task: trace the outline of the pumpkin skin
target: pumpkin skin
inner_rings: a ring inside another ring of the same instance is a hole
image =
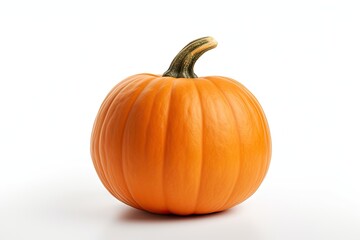
[[[204,77],[177,77],[148,74],[137,74],[122,81],[111,90],[101,106],[94,124],[91,140],[91,154],[96,171],[103,184],[111,194],[121,201],[133,207],[155,213],[184,215],[201,214],[223,211],[244,201],[254,193],[263,181],[269,166],[271,154],[271,142],[269,128],[264,112],[256,99],[243,85],[232,79],[218,76]]]

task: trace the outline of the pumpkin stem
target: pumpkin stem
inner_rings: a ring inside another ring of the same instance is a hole
[[[215,39],[211,37],[204,37],[195,40],[191,42],[182,49],[176,56],[173,60],[169,68],[163,75],[163,77],[185,78],[197,78],[197,76],[194,72],[193,68],[197,60],[201,55],[207,51],[216,47],[217,43]]]

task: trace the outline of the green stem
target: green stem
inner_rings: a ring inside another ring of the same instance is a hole
[[[176,56],[173,60],[169,68],[163,75],[163,77],[186,78],[197,78],[197,76],[194,72],[193,68],[194,68],[195,63],[202,54],[211,49],[216,48],[217,44],[216,40],[211,37],[204,37],[198,39],[191,42],[182,49]]]

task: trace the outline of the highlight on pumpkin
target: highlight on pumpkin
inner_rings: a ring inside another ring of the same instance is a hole
[[[271,140],[269,127],[263,110],[254,95],[240,83],[230,78],[218,76],[197,77],[193,71],[196,60],[205,52],[217,46],[216,41],[210,36],[193,41],[184,47],[177,55],[164,75],[138,74],[128,77],[113,88],[102,103],[94,123],[91,139],[91,155],[96,172],[106,189],[116,198],[129,206],[154,213],[183,215],[204,214],[226,210],[246,200],[258,189],[268,170],[271,156]]]

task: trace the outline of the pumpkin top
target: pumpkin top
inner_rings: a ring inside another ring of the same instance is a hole
[[[194,68],[195,63],[200,56],[207,51],[216,47],[217,46],[217,42],[214,38],[210,37],[204,37],[195,40],[186,45],[176,56],[173,60],[169,68],[163,75],[163,77],[186,78],[197,78],[197,76],[194,72],[193,68]]]

